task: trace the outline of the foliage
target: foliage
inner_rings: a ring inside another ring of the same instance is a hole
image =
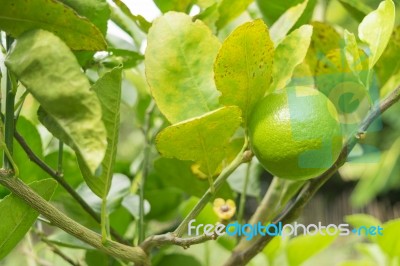
[[[400,188],[398,104],[400,83],[398,5],[397,1],[311,0],[252,1],[246,0],[147,0],[157,10],[154,17],[138,12],[129,1],[86,0],[0,0],[1,155],[3,165],[0,171],[0,258],[5,265],[126,265],[130,261],[138,265],[218,265],[225,262],[229,265],[320,265],[320,258],[338,249],[343,238],[358,255],[359,260],[345,255],[332,258],[332,265],[395,265],[400,264],[399,219],[381,221],[366,214],[347,216],[345,221],[355,227],[381,225],[386,233],[382,236],[353,239],[336,235],[302,235],[294,237],[256,237],[248,242],[244,237],[222,236],[212,242],[213,236],[188,236],[188,222],[194,218],[199,223],[259,222],[264,225],[276,221],[292,222],[299,219],[304,206],[328,179],[354,181],[354,190],[349,200],[353,207],[361,207]],[[249,142],[248,122],[256,105],[268,94],[293,86],[317,89],[330,99],[338,112],[345,142],[339,158],[320,176],[304,182],[292,182],[267,174],[253,155]],[[228,221],[223,208],[231,207]],[[28,256],[19,256],[20,250],[29,250]]]

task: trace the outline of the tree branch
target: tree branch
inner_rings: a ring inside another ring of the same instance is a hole
[[[101,223],[101,218],[71,186],[66,182],[62,176],[62,174],[55,171],[37,156],[32,150],[26,142],[24,138],[16,131],[14,133],[14,137],[21,146],[31,161],[37,165],[45,172],[59,183],[76,201],[96,222]],[[114,229],[110,228],[111,235],[119,242],[127,244],[126,240],[123,239]]]
[[[208,235],[203,235],[194,237],[182,238],[181,237],[187,229],[187,226],[190,220],[194,219],[199,214],[209,201],[212,197],[214,195],[209,188],[202,197],[196,205],[175,230],[175,232],[158,235],[151,236],[144,240],[140,246],[148,254],[152,248],[156,246],[167,245],[178,245],[187,248],[191,245],[196,244],[202,243],[208,240],[216,239],[217,235],[206,236]],[[232,162],[225,168],[223,170],[218,177],[214,182],[215,191],[218,191],[226,180],[230,175],[237,167],[243,163],[249,162],[254,154],[247,150],[248,146],[247,140],[246,139],[242,149]]]
[[[214,240],[218,237],[217,236],[216,234],[208,235],[203,235],[185,238],[182,238],[178,237],[172,233],[166,233],[166,234],[150,236],[139,246],[148,254],[150,250],[155,247],[165,245],[176,245],[180,246],[184,248],[188,248],[192,245],[199,244],[209,240]]]
[[[374,106],[360,124],[358,129],[345,143],[338,158],[330,168],[318,177],[309,181],[306,184],[301,191],[296,201],[283,213],[276,219],[274,223],[280,222],[283,224],[287,224],[293,222],[300,214],[302,210],[323,184],[325,184],[333,175],[345,162],[350,152],[358,141],[361,135],[365,133],[370,125],[384,112],[397,102],[400,100],[400,86],[399,86],[394,90],[384,99],[377,105]],[[231,256],[224,265],[227,266],[237,266],[244,265],[252,259],[256,255],[264,249],[267,244],[271,241],[273,237],[267,235],[258,239],[250,246],[243,250],[239,249],[235,249]]]
[[[147,255],[140,247],[130,247],[111,240],[106,242],[106,246],[102,244],[102,240],[100,235],[88,229],[65,215],[37,194],[19,179],[13,176],[10,176],[10,172],[0,168],[0,183],[21,199],[39,213],[48,219],[53,224],[73,236],[85,242],[99,250],[109,255],[125,260],[131,261],[138,265],[145,266],[150,265]]]
[[[145,139],[144,154],[142,165],[142,177],[140,181],[139,188],[139,210],[138,233],[139,235],[138,240],[138,244],[142,243],[145,238],[145,224],[144,219],[145,213],[144,206],[145,202],[144,193],[145,183],[148,176],[149,168],[149,162],[151,150],[151,146],[152,138],[153,137],[149,136],[151,127],[151,117],[153,112],[155,108],[155,102],[152,100],[146,110],[144,123],[143,128],[143,134]]]
[[[214,188],[216,192],[221,188],[223,184],[233,171],[237,169],[238,166],[245,162],[249,162],[250,159],[251,161],[252,153],[247,150],[248,144],[247,138],[245,138],[245,142],[243,148],[231,163],[225,168],[224,168],[220,174],[214,182]],[[184,219],[174,232],[175,236],[181,237],[187,229],[187,224],[188,226],[189,221],[197,217],[209,201],[215,194],[212,193],[210,187],[191,211]]]

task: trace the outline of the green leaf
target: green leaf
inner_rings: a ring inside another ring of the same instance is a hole
[[[390,187],[390,179],[394,176],[397,180],[397,175],[398,171],[396,171],[398,164],[398,158],[400,154],[400,138],[397,138],[392,145],[389,150],[384,152],[381,157],[379,163],[367,165],[366,168],[369,170],[364,173],[363,177],[357,184],[352,194],[350,199],[353,206],[358,207],[364,206],[370,202],[381,192],[385,190]]]
[[[355,247],[358,252],[363,256],[361,257],[366,257],[370,259],[373,263],[373,266],[380,265],[387,265],[388,259],[386,255],[378,245],[374,243],[367,243],[363,242],[365,243],[356,243]],[[368,263],[364,265],[366,266],[370,265]]]
[[[336,239],[337,235],[330,235],[326,233],[323,235],[319,233],[314,235],[303,235],[296,237],[289,241],[287,248],[287,256],[289,263],[289,265],[294,266],[300,265],[307,260],[329,246]]]
[[[344,220],[352,226],[352,227],[357,228],[362,226],[366,226],[367,227],[381,225],[381,221],[378,219],[370,215],[359,213],[361,214],[356,214],[348,215],[344,217]]]
[[[105,37],[107,30],[107,22],[110,16],[110,11],[109,6],[106,0],[87,0],[83,1],[79,0],[59,0],[59,1],[72,8],[81,16],[83,16],[89,19],[101,32]]]
[[[206,179],[201,179],[192,172],[191,168],[194,162],[186,161],[182,161],[175,159],[163,158],[161,157],[154,162],[154,167],[157,173],[167,185],[178,188],[189,195],[199,197],[199,198],[209,189],[209,184]],[[228,185],[225,183],[217,193],[217,197],[228,198],[232,198],[232,192]]]
[[[359,260],[354,260],[344,261],[337,265],[340,266],[375,266],[377,265],[376,262],[366,259],[363,259]]]
[[[176,158],[180,160],[190,160],[199,163],[202,170],[208,176],[212,176],[225,155],[225,149],[229,142],[229,140],[241,123],[240,110],[238,107],[233,106],[229,107],[224,107],[201,116],[175,124],[166,128],[157,135],[156,144],[158,150],[162,156],[169,158]]]
[[[151,23],[146,20],[143,16],[139,15],[133,15],[128,7],[120,0],[113,0],[113,1],[121,10],[126,16],[133,20],[136,24],[143,32],[147,33],[150,27],[151,27]]]
[[[240,26],[232,32],[224,42],[219,52],[214,65],[215,79],[218,90],[221,91],[220,102],[225,105],[234,105],[239,106],[242,110],[243,118],[246,123],[253,107],[264,95],[270,86],[274,53],[273,43],[270,39],[267,26],[260,19],[253,22],[248,22]]]
[[[276,21],[290,8],[296,5],[304,2],[304,0],[286,0],[276,1],[256,0],[257,3],[267,23],[272,24]],[[309,0],[306,8],[301,16],[298,20],[297,25],[307,24],[311,20],[317,1],[315,0]]]
[[[92,51],[103,50],[107,47],[104,37],[100,30],[87,19],[78,15],[74,10],[57,1],[49,0],[15,0],[11,1],[5,0],[0,0],[0,29],[5,31],[12,36],[17,38],[22,34],[27,31],[35,29],[42,29],[56,33],[72,50],[88,50]]]
[[[75,10],[79,15],[87,18],[99,29],[103,36],[106,36],[107,28],[107,22],[110,17],[110,9],[108,4],[106,0],[87,0],[83,1],[79,0],[60,0],[61,2]],[[91,51],[76,51],[75,54],[80,64],[86,68],[87,68],[91,61],[95,52]]]
[[[260,196],[260,188],[261,186],[259,178],[263,168],[260,165],[257,160],[253,158],[250,168],[249,178],[246,191],[246,195],[251,196],[257,198]],[[242,193],[245,181],[246,172],[247,170],[248,164],[242,164],[230,175],[227,181],[233,190],[238,193]]]
[[[0,212],[2,215],[0,227],[0,260],[4,258],[19,242],[29,230],[32,225],[35,221],[39,214],[22,200],[13,194],[10,194],[0,201]],[[36,181],[30,184],[31,189],[33,190],[46,200],[50,200],[56,188],[57,184],[53,179],[43,179],[45,180]]]
[[[112,68],[116,67],[122,64],[122,65],[124,69],[131,68],[135,67],[136,66],[143,61],[144,57],[143,55],[137,52],[128,50],[112,48],[108,48],[109,56],[100,60],[100,63],[104,65],[105,67]]]
[[[39,179],[43,178],[43,172],[41,168],[31,161],[26,153],[17,141],[14,138],[14,145],[13,158],[15,162],[19,167],[20,176],[26,183],[30,183]],[[17,131],[22,135],[24,139],[31,149],[39,158],[43,158],[42,142],[39,133],[37,129],[29,120],[22,116],[20,116],[17,121],[16,126]]]
[[[371,227],[375,227],[379,225],[381,225],[381,221],[378,219],[370,215],[359,213],[361,214],[356,214],[348,215],[344,217],[344,221],[352,226],[353,228],[357,229],[361,227],[367,227],[367,228]],[[377,237],[373,235],[367,235],[367,236],[370,241],[373,242],[377,239]]]
[[[63,231],[56,231],[56,233],[54,233],[48,237],[48,240],[55,244],[59,246],[71,248],[89,250],[93,250],[94,248],[88,244]]]
[[[87,250],[85,254],[85,261],[88,266],[109,266],[114,264],[109,264],[113,262],[110,256],[101,252],[93,250]]]
[[[203,265],[199,262],[199,260],[193,256],[182,254],[177,253],[175,254],[171,253],[173,254],[167,254],[162,256],[162,258],[154,265],[157,266],[168,266],[172,265],[177,266],[185,266],[189,265],[194,266],[199,266]]]
[[[268,265],[275,265],[272,263],[277,256],[281,248],[282,244],[282,236],[275,236],[267,245],[263,250],[263,254],[265,254],[270,264]]]
[[[368,59],[364,56],[363,52],[360,56],[360,50],[357,43],[355,36],[351,33],[346,30],[345,30],[344,34],[345,48],[344,46],[345,51],[345,55],[347,62],[348,67],[349,67],[355,76],[359,76],[361,71],[365,70],[366,69],[365,65],[368,65]]]
[[[193,18],[198,19],[202,21],[215,33],[217,32],[216,23],[219,17],[219,13],[218,8],[219,7],[217,3],[214,3],[214,4],[210,6],[205,9],[200,13]]]
[[[378,9],[372,12],[366,16],[360,24],[358,29],[358,33],[360,40],[368,44],[370,49],[370,55],[369,64],[370,70],[374,66],[384,51],[390,39],[391,35],[393,31],[395,19],[395,8],[394,4],[392,0],[385,0],[379,5]]]
[[[400,53],[398,52],[400,49],[400,26],[397,26],[394,30],[391,37],[389,42],[384,52],[380,58],[376,65],[377,67],[376,71],[378,75],[380,84],[383,85],[395,75],[400,72]]]
[[[312,22],[311,24],[313,27],[313,33],[311,39],[311,43],[306,57],[306,61],[309,66],[311,72],[314,73],[318,61],[322,59],[327,55],[330,50],[340,48],[341,37],[334,28],[330,25],[326,23],[320,22]]]
[[[399,236],[400,226],[400,219],[395,219],[397,220],[391,220],[384,224],[383,227],[383,235],[381,236],[377,236],[377,242],[380,247],[386,254],[392,258],[399,257],[400,255],[400,240]]]
[[[271,91],[284,88],[289,82],[292,76],[294,70],[298,65],[302,63],[307,53],[310,44],[312,33],[312,26],[308,25],[305,25],[294,31],[283,40],[275,50],[274,58],[272,79],[273,81],[270,90]]]
[[[100,116],[101,112],[101,107],[95,93],[91,91],[89,81],[82,72],[74,56],[67,46],[56,36],[49,32],[42,30],[35,30],[22,35],[17,40],[5,62],[8,67],[41,105],[39,112],[39,118],[43,125],[55,136],[74,149],[78,156],[82,157],[90,171],[94,172],[100,164],[104,156],[106,148],[106,131]]]
[[[153,0],[154,2],[160,10],[161,11],[164,13],[168,12],[169,11],[176,11],[188,13],[190,11],[189,9],[192,4],[193,0]]]
[[[339,0],[339,1],[348,12],[359,22],[361,22],[364,17],[373,10],[367,5],[361,1],[357,0]]]
[[[146,200],[150,203],[151,208],[149,214],[145,217],[148,219],[153,219],[162,220],[167,219],[176,218],[177,206],[184,200],[182,192],[175,188],[169,187],[165,187],[160,189],[156,189],[146,190],[145,195]]]
[[[214,212],[212,203],[207,203],[200,213],[196,218],[196,222],[194,225],[203,223],[204,224],[215,224],[219,219],[216,213]],[[183,202],[179,208],[181,213],[182,217],[186,217],[199,201],[199,198],[194,197],[190,197],[187,201]]]
[[[19,176],[25,181],[23,182],[29,183],[43,178],[43,170],[33,162],[31,161],[26,153],[17,141],[14,138],[13,155],[13,159],[17,166],[24,166],[19,168]],[[18,119],[16,124],[16,128],[19,133],[24,139],[31,149],[39,158],[43,158],[42,142],[38,131],[34,125],[27,119],[23,116],[20,115]],[[7,189],[1,186],[0,187],[0,198],[4,195],[9,193]],[[4,161],[3,160],[3,152],[0,152],[0,162]]]
[[[218,9],[219,15],[219,17],[216,23],[217,29],[220,29],[230,22],[232,20],[241,14],[246,10],[249,5],[249,4],[253,2],[253,0],[222,0],[219,5]]]
[[[218,51],[220,44],[217,38],[213,36],[210,30],[204,23],[199,20],[193,22],[191,17],[184,14],[174,12],[170,12],[155,20],[149,32],[148,41],[145,57],[146,76],[150,89],[159,109],[171,123],[175,123],[190,118],[201,115],[218,107],[218,93],[214,85],[212,66]]]
[[[284,39],[286,35],[292,28],[296,23],[300,17],[303,13],[308,4],[308,0],[305,0],[304,2],[296,5],[290,8],[284,13],[283,13],[277,21],[271,26],[270,31],[271,38],[275,45],[276,46]]]
[[[139,203],[140,205],[140,199],[139,195],[128,195],[123,198],[122,205],[125,209],[129,211],[129,212],[135,219],[139,219],[140,215],[140,208]],[[150,212],[151,208],[150,203],[146,200],[144,200],[144,215],[148,214]]]
[[[106,198],[110,188],[113,175],[116,156],[119,133],[120,119],[121,84],[122,80],[122,67],[118,67],[106,73],[93,85],[92,89],[96,94],[101,104],[102,112],[102,120],[106,128],[107,136],[107,147],[105,155],[102,161],[100,171],[96,172],[94,176],[89,170],[82,161],[78,156],[78,161],[83,174],[84,179],[93,192],[101,198]]]
[[[115,173],[112,179],[111,188],[107,196],[107,210],[110,214],[121,205],[123,198],[129,194],[129,190],[131,185],[130,179],[126,176],[119,173]],[[85,199],[85,200],[93,209],[95,211],[99,213],[101,212],[102,199],[95,195],[92,191],[87,185],[86,183],[82,183],[76,190],[81,197]]]

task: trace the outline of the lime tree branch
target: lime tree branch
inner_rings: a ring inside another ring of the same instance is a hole
[[[95,212],[77,192],[66,182],[62,176],[62,173],[57,172],[50,167],[35,154],[26,142],[24,138],[15,130],[14,136],[17,141],[21,146],[31,161],[38,165],[42,170],[48,174],[60,184],[75,200],[83,209],[86,212],[97,222],[100,224],[101,220],[100,216]],[[114,229],[110,228],[110,231],[113,237],[118,241],[122,243],[126,242]]]
[[[182,238],[182,236],[187,230],[188,223],[193,219],[197,217],[206,205],[214,195],[209,188],[188,215],[184,219],[174,232],[158,235],[151,236],[144,240],[140,246],[145,250],[145,252],[149,253],[153,247],[165,245],[178,245],[187,248],[192,245],[202,243],[209,240],[216,239],[216,235],[204,235],[192,237]],[[235,169],[242,164],[250,161],[253,155],[248,149],[248,143],[247,138],[241,150],[232,162],[225,168],[223,170],[214,182],[215,191],[218,191],[226,180]]]
[[[397,102],[400,100],[400,86],[399,86],[394,90],[384,99],[378,104],[373,107],[360,124],[358,129],[345,143],[338,158],[330,168],[318,177],[307,182],[299,194],[299,195],[293,204],[286,209],[275,221],[275,223],[281,222],[283,224],[287,224],[292,222],[299,217],[304,207],[321,187],[322,185],[326,183],[341,166],[345,163],[350,152],[363,134],[367,131],[368,127],[384,112]],[[271,241],[272,237],[267,235],[258,239],[250,246],[243,249],[239,248],[236,248],[224,266],[236,265],[235,266],[245,265],[256,255],[264,249],[267,244]]]
[[[151,149],[152,136],[150,136],[151,124],[151,117],[153,112],[155,108],[155,102],[152,100],[146,110],[145,118],[143,128],[143,134],[145,139],[144,156],[142,164],[142,177],[140,181],[139,194],[139,210],[138,233],[139,235],[138,240],[138,244],[142,243],[145,237],[145,224],[144,219],[145,213],[144,206],[145,202],[144,193],[145,183],[148,175],[149,169],[149,160]]]
[[[130,261],[135,263],[135,265],[145,266],[150,265],[147,255],[141,247],[130,247],[111,240],[104,245],[102,243],[102,239],[100,235],[90,230],[66,216],[56,208],[41,197],[19,179],[11,175],[10,172],[4,169],[0,169],[0,184],[4,186],[31,207],[50,221],[54,225],[71,235],[87,243],[100,251],[117,258]]]
[[[245,137],[245,142],[242,149],[232,162],[225,168],[224,168],[220,174],[214,182],[214,193],[211,192],[211,188],[209,188],[187,216],[184,219],[174,232],[175,236],[181,237],[187,230],[187,226],[190,220],[191,220],[198,216],[203,209],[210,200],[215,194],[222,186],[223,184],[233,171],[234,171],[243,163],[251,161],[252,153],[247,150],[248,146],[248,141]]]
[[[177,245],[182,247],[186,249],[193,245],[199,244],[209,240],[214,240],[218,237],[217,236],[216,234],[205,235],[205,234],[198,236],[184,238],[178,237],[175,234],[171,233],[165,233],[167,234],[157,235],[151,236],[146,239],[140,246],[145,252],[149,253],[152,248],[154,247],[166,245]]]

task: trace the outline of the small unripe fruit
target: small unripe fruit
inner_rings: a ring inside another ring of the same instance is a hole
[[[281,178],[296,180],[304,180],[318,176],[328,169],[335,161],[339,155],[342,145],[341,127],[336,109],[330,100],[323,94],[316,90],[304,87],[290,87],[273,93],[262,99],[253,109],[249,121],[248,128],[250,141],[252,149],[261,164],[272,174]]]

